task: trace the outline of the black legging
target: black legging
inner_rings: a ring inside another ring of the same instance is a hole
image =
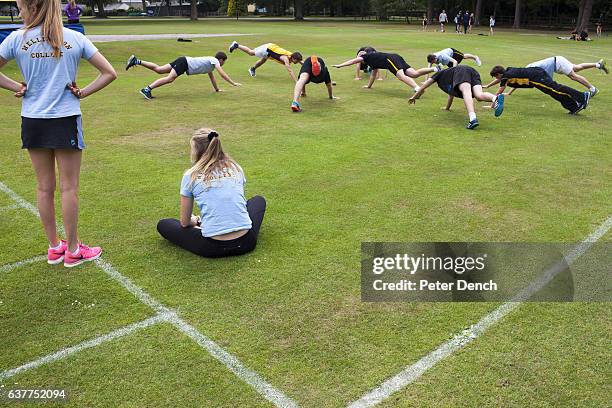
[[[255,196],[247,201],[247,210],[252,223],[252,228],[243,236],[236,239],[224,241],[203,237],[201,228],[189,227],[185,228],[181,226],[179,220],[175,219],[163,219],[158,222],[157,227],[158,232],[167,240],[197,255],[210,258],[217,258],[244,254],[253,250],[256,246],[258,234],[263,220],[266,208],[266,202],[264,198],[260,196]]]
[[[530,81],[533,86],[544,93],[549,95],[559,102],[566,109],[571,112],[575,112],[581,104],[582,105],[585,101],[584,93],[562,84],[560,84],[551,79],[547,75],[539,81]]]

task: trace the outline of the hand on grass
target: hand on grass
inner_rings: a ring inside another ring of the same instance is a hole
[[[363,86],[364,89],[371,89],[371,87],[367,85]]]
[[[14,95],[15,97],[20,98],[24,96],[27,90],[27,84],[24,82],[20,82],[20,87],[19,91],[15,92]]]
[[[442,109],[441,110],[451,111],[450,110],[450,108],[448,108],[445,106],[440,108]]]
[[[238,87],[242,86],[242,84],[240,83],[235,82],[234,84],[233,82],[233,86]]]

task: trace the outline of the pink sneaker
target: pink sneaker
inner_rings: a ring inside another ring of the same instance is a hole
[[[72,253],[69,249],[66,249],[64,259],[64,267],[74,267],[88,261],[93,261],[101,256],[102,250],[100,247],[93,247],[91,248],[83,244],[79,244],[79,248],[77,249],[76,253]]]
[[[59,247],[55,248],[48,248],[48,264],[54,265],[61,263],[64,259],[65,253],[67,249],[67,244],[65,240],[61,240]]]

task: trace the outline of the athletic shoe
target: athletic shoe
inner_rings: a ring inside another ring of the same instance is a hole
[[[493,105],[495,117],[499,117],[503,112],[504,108],[504,103],[505,97],[503,94],[499,94],[496,99]]]
[[[229,47],[229,52],[231,53],[236,49],[238,48],[239,44],[235,41],[233,41]]]
[[[92,248],[80,243],[76,253],[72,253],[68,248],[65,252],[64,263],[64,267],[74,267],[88,261],[92,261],[99,258],[101,256],[102,250],[100,247],[92,247]]]
[[[137,65],[137,59],[135,55],[131,55],[128,60],[125,69],[126,71],[130,68],[136,65]]]
[[[248,71],[250,76],[253,77],[257,76],[256,75],[255,69],[254,67],[250,67]]]
[[[600,68],[598,68],[602,70],[607,74],[609,74],[609,68],[607,66],[606,60],[604,59],[600,59],[600,61],[598,61],[600,65]]]
[[[584,102],[578,106],[578,107],[575,111],[569,112],[574,115],[583,110],[586,109],[589,103],[590,97],[590,91],[589,93],[588,91],[583,93],[584,97]]]
[[[145,98],[149,100],[153,99],[153,97],[151,93],[151,91],[146,88],[144,88],[140,90],[140,92]]]
[[[593,97],[599,93],[599,90],[598,89],[594,87],[595,88],[591,91],[590,92],[590,97]]]
[[[471,121],[466,125],[466,129],[470,129],[470,130],[474,129],[479,126],[479,123],[477,119],[475,119]]]
[[[482,64],[482,63],[479,57],[476,57],[475,60],[477,66],[481,66]]]
[[[413,89],[414,93],[418,93],[419,92],[421,88],[418,86],[414,88]]]
[[[301,108],[300,104],[296,101],[293,101],[291,105],[291,110],[294,112],[301,112]]]
[[[61,263],[64,259],[65,253],[67,249],[67,244],[65,240],[61,240],[60,245],[56,248],[48,248],[48,258],[47,263],[53,265]]]

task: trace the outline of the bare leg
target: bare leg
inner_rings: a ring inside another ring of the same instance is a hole
[[[302,94],[309,79],[309,74],[305,72],[303,72],[299,77],[299,78],[295,85],[294,92],[293,100],[299,103],[299,99]]]
[[[475,111],[473,101],[472,91],[471,86],[469,83],[465,82],[459,85],[459,87],[462,93],[465,106],[469,116],[475,115]]]
[[[258,69],[261,66],[267,61],[267,56],[266,58],[262,58],[257,61],[253,67],[254,69]]]
[[[571,79],[581,84],[586,87],[590,90],[593,88],[593,85],[584,77],[572,71],[568,76]]]
[[[238,45],[238,49],[239,49],[244,52],[248,54],[248,55],[255,56],[255,51],[246,46],[242,45]]]
[[[160,66],[152,62],[144,61],[141,60],[141,64],[140,65],[159,74],[169,73],[172,69],[171,65],[167,64]]]
[[[431,67],[432,68],[421,68],[417,70],[416,70],[412,67],[405,70],[405,74],[408,76],[412,78],[417,78],[424,75],[435,72],[435,68]]]
[[[54,193],[56,188],[55,167],[55,159],[54,150],[50,149],[27,149],[37,178],[37,204],[40,216],[49,244],[54,247],[60,244],[57,234],[54,201]]]
[[[464,53],[464,59],[468,59],[475,60],[475,62],[478,58],[478,56],[472,54],[466,53]]]
[[[412,78],[408,76],[402,71],[397,71],[396,76],[399,80],[403,82],[409,86],[414,89],[418,87],[416,83]]]
[[[79,243],[77,230],[78,218],[78,198],[80,171],[82,154],[82,150],[70,149],[57,149],[55,153],[59,171],[60,179],[60,187],[63,219],[68,247],[71,252],[76,251]]]
[[[580,64],[574,64],[573,66],[573,70],[574,72],[578,72],[585,69],[596,68],[598,64],[594,63],[582,63]]]
[[[166,77],[158,79],[151,84],[149,86],[150,90],[173,82],[178,76],[175,70],[171,69],[170,73]]]
[[[483,92],[482,87],[481,85],[476,85],[471,88],[474,98],[475,98],[479,101],[483,101],[492,102],[496,99],[496,95],[493,94],[488,92]]]

